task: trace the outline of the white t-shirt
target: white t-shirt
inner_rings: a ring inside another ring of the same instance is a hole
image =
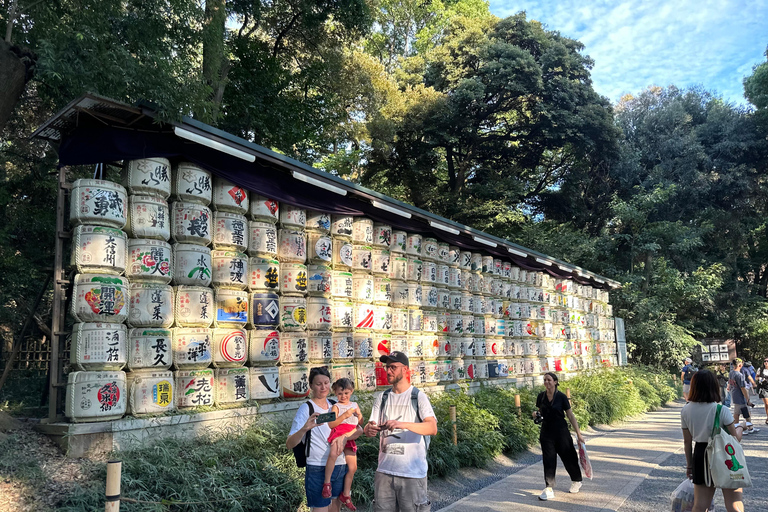
[[[683,408],[681,412],[681,427],[688,430],[691,434],[694,442],[708,442],[714,425],[717,403],[695,402],[689,402]],[[733,414],[728,407],[722,407],[720,417],[720,427],[724,428],[734,422]]]
[[[358,404],[355,402],[349,402],[348,404],[344,404],[336,403],[335,405],[338,410],[338,416],[340,416],[348,410],[358,408]],[[358,426],[359,422],[358,417],[354,414],[353,414],[343,421],[342,424],[346,424]]]
[[[392,431],[380,431],[380,447],[377,471],[391,475],[412,478],[425,478],[427,474],[426,444],[422,435],[406,430],[397,429]],[[407,422],[417,422],[417,417],[411,401],[412,386],[402,393],[397,394],[393,391],[389,393],[383,417],[380,414],[381,402],[383,393],[377,393],[369,421],[373,421],[379,424],[383,421],[392,420]],[[423,391],[419,391],[418,398],[419,411],[422,421],[429,417],[436,417],[427,396]]]
[[[327,423],[323,423],[312,429],[310,452],[307,458],[307,464],[314,466],[325,466],[330,452],[330,445],[327,440],[331,433]],[[289,437],[297,432],[302,428],[309,418],[309,408],[306,402],[298,408],[289,433]],[[314,412],[322,414],[331,411],[331,405],[329,401],[327,408],[323,409],[313,402]],[[342,465],[346,464],[343,452],[336,460],[335,465]]]

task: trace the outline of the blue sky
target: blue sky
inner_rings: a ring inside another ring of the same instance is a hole
[[[585,44],[584,52],[595,61],[592,76],[596,91],[615,103],[626,93],[636,93],[651,85],[666,86],[672,84],[681,87],[700,85],[721,95],[727,101],[744,105],[742,78],[751,74],[753,65],[765,61],[764,53],[768,44],[768,0],[733,1],[681,0],[608,1],[604,0],[490,0],[490,10],[495,15],[505,17],[524,10],[529,17],[545,24],[549,30],[556,30]]]

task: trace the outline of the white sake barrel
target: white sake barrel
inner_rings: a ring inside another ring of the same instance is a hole
[[[335,237],[345,240],[351,240],[353,232],[353,217],[349,216],[332,215],[331,234]]]
[[[372,356],[372,349],[373,339],[371,333],[364,333],[366,332],[359,333],[357,332],[353,334],[354,350],[354,358],[358,360],[370,360]]]
[[[307,315],[306,302],[306,298],[302,297],[280,297],[280,324],[282,332],[291,331],[304,331],[306,328]]]
[[[249,301],[248,292],[244,290],[229,289],[223,288],[215,288],[215,297],[216,325],[221,327],[244,328],[248,321],[248,305]]]
[[[411,379],[414,385],[421,387],[426,386],[428,383],[426,364],[426,362],[419,360],[412,363],[411,368]]]
[[[462,278],[461,280],[462,272],[459,268],[455,267],[449,267],[449,273],[448,288],[452,290],[458,290],[461,288]]]
[[[496,320],[493,316],[489,315],[484,315],[484,331],[487,336],[497,336],[497,327]]]
[[[278,248],[278,238],[276,226],[268,222],[260,221],[249,221],[249,230],[248,253],[251,256],[256,256],[273,259],[277,258]]]
[[[167,328],[174,324],[174,294],[171,286],[158,283],[144,283],[138,282],[130,284],[130,303],[127,324],[134,328]]]
[[[127,330],[123,324],[103,323],[75,323],[72,328],[71,351],[70,360],[78,369],[89,371],[111,370],[115,371],[122,370],[126,363],[127,357]]]
[[[373,244],[374,240],[373,225],[373,221],[370,219],[362,217],[356,217],[353,219],[352,230],[352,239],[355,244],[367,245],[369,246]]]
[[[170,163],[166,158],[156,157],[142,159],[125,161],[121,175],[121,182],[130,194],[137,195],[142,194],[155,196],[166,199],[171,195],[171,167]]]
[[[76,274],[74,281],[74,289],[71,304],[71,311],[74,318],[80,322],[94,322],[123,323],[128,315],[129,288],[127,279],[118,276],[101,274]]]
[[[421,282],[422,278],[423,268],[423,264],[422,260],[412,257],[408,257],[407,261],[406,276],[406,280],[417,283]]]
[[[474,284],[475,278],[475,274],[469,271],[462,270],[461,273],[460,289],[463,291],[471,291],[475,285]]]
[[[174,364],[177,369],[200,369],[208,367],[212,361],[212,333],[211,329],[203,328],[180,328],[178,327],[173,329],[173,339],[172,346],[173,360]]]
[[[427,237],[423,239],[420,256],[422,260],[425,260],[435,262],[438,260],[438,243],[436,239]]]
[[[455,312],[450,312],[449,334],[454,335],[459,335],[463,334],[463,318],[461,313]]]
[[[524,269],[519,269],[518,277],[518,281],[522,284],[527,284],[528,277],[528,271]]]
[[[485,325],[484,316],[471,316],[472,320],[470,320],[473,331],[471,331],[475,336],[480,337],[484,337],[486,334],[485,329]],[[464,321],[465,327],[467,324],[467,320],[465,317]]]
[[[212,195],[212,206],[214,210],[221,211],[228,211],[234,213],[245,215],[248,211],[249,206],[248,193],[241,187],[221,177],[214,176],[214,183]]]
[[[407,338],[408,347],[407,354],[410,359],[421,359],[424,355],[423,337],[418,333],[414,334],[408,334],[406,338]],[[415,367],[412,363],[411,368]]]
[[[513,282],[517,282],[520,281],[520,273],[521,269],[515,265],[511,265],[510,274],[510,278]]]
[[[422,307],[423,303],[423,289],[421,285],[413,283],[409,283],[407,288],[408,292],[407,307]]]
[[[164,371],[146,370],[126,374],[128,399],[128,413],[133,415],[158,414],[175,411],[174,390],[174,380],[172,371]]]
[[[397,336],[392,336],[390,343],[390,348],[391,352],[399,351],[404,353],[408,354],[409,350],[408,339],[407,335],[399,335]]]
[[[411,256],[417,259],[421,257],[423,239],[421,235],[412,233],[408,233],[406,240],[406,249],[405,251],[408,256]]]
[[[451,357],[453,348],[452,343],[453,339],[451,337],[444,335],[437,335],[438,347],[438,357],[443,358],[447,358]]]
[[[426,309],[436,309],[438,306],[438,295],[437,288],[431,285],[427,284],[428,285],[422,285],[422,307]]]
[[[337,299],[352,299],[353,293],[353,275],[351,272],[334,270],[332,273],[332,279],[331,284],[332,296]]]
[[[437,312],[435,311],[423,310],[422,315],[422,331],[426,332],[435,333],[437,332]]]
[[[498,363],[490,363],[486,361],[477,361],[475,366],[476,370],[476,378],[479,379],[484,380],[489,378],[489,364],[493,364],[494,366]]]
[[[155,370],[168,370],[173,362],[172,355],[172,331],[168,329],[137,328],[128,330],[127,368],[132,371],[148,369]]]
[[[390,304],[392,300],[392,284],[390,279],[386,277],[377,277],[374,279],[373,298],[374,303],[379,304]]]
[[[481,264],[479,269],[472,269],[483,273],[487,273],[492,274],[494,266],[494,257],[486,255],[481,255]]]
[[[357,245],[353,245],[352,254],[352,263],[351,268],[356,271],[370,272],[372,265],[372,250],[371,246]]]
[[[332,326],[332,300],[328,298],[318,297],[309,297],[307,300],[307,328],[316,331],[330,330]]]
[[[373,227],[373,246],[383,248],[389,250],[392,243],[392,228],[390,225],[379,223],[375,223]]]
[[[179,201],[194,202],[199,203],[206,206],[210,205],[212,194],[211,173],[204,169],[190,162],[181,162],[176,167],[173,178],[172,187],[172,193]]]
[[[76,268],[78,273],[100,273],[121,275],[125,272],[127,264],[127,243],[128,239],[126,233],[118,229],[100,226],[81,225],[74,228],[71,264]]]
[[[331,220],[331,216],[330,214],[313,210],[306,210],[306,231],[311,232],[318,232],[326,235],[330,235]]]
[[[253,291],[264,291],[277,290],[279,287],[279,277],[280,265],[278,261],[274,259],[258,257],[252,257],[249,261],[249,269],[250,277],[248,285],[249,289]]]
[[[507,326],[507,320],[503,318],[497,318],[496,321],[496,329],[497,335],[502,336],[506,336],[508,335]]]
[[[388,332],[392,330],[392,308],[385,305],[374,305],[374,318],[373,331]]]
[[[171,220],[169,206],[167,202],[162,198],[144,195],[138,196],[129,196],[129,213],[128,220],[126,224],[126,230],[134,238],[138,238],[157,239],[167,241],[170,239],[171,231]]]
[[[306,295],[307,289],[307,269],[306,265],[298,263],[281,263],[280,268],[280,285],[279,290],[282,295]]]
[[[481,274],[473,273],[471,282],[470,287],[470,291],[474,294],[483,294],[485,290],[484,291],[485,277]]]
[[[475,296],[467,292],[462,292],[460,295],[460,305],[459,310],[463,313],[474,313],[477,306],[480,302],[479,297],[475,301]],[[455,295],[451,294],[454,298],[455,300]]]
[[[442,333],[446,335],[449,333],[450,315],[448,311],[441,309],[437,311],[437,332]]]
[[[333,244],[333,252],[332,263],[334,269],[339,270],[351,269],[353,264],[353,246],[350,241],[348,241],[341,239],[336,239]]]
[[[425,358],[432,359],[436,359],[439,354],[439,346],[440,342],[436,333],[432,332],[426,333],[426,331],[423,335],[423,342]]]
[[[171,233],[173,240],[178,243],[191,243],[206,246],[211,243],[212,235],[212,215],[211,210],[207,207],[199,204],[177,201],[172,204],[172,211],[173,221]]]
[[[436,260],[438,264],[442,264],[449,265],[450,263],[450,247],[448,243],[437,241],[437,255]]]
[[[211,250],[212,268],[212,284],[216,287],[238,289],[243,290],[247,288],[249,284],[248,257],[245,253],[233,251],[219,250]]]
[[[304,209],[283,203],[279,213],[280,223],[284,228],[288,228],[292,230],[304,230],[306,226],[306,210]]]
[[[356,364],[357,390],[371,392],[376,390],[376,367],[374,362],[358,362]]]
[[[319,232],[307,232],[307,260],[309,263],[323,265],[329,265],[332,263],[333,253],[333,243],[332,239],[328,234]]]
[[[409,333],[412,332],[420,332],[423,327],[423,311],[419,308],[413,307],[409,307],[408,310],[409,325],[408,329]]]
[[[176,397],[176,407],[180,409],[204,406],[210,406],[214,405],[215,395],[215,388],[214,371],[211,369],[191,369],[189,370],[181,370],[174,372]]]
[[[502,282],[501,297],[506,300],[512,299],[512,294],[513,286],[511,282],[504,281]]]
[[[199,245],[184,243],[178,243],[174,246],[173,283],[177,285],[200,286],[210,286],[212,279],[212,257],[210,248]]]
[[[253,329],[249,331],[249,352],[248,359],[251,365],[266,365],[277,364],[280,359],[280,332],[270,329]]]
[[[333,337],[331,332],[327,331],[308,331],[307,335],[309,347],[309,360],[313,363],[327,363],[331,361],[333,346]]]
[[[370,275],[353,272],[353,300],[357,302],[362,302],[369,303],[373,302],[374,296],[374,278]]]
[[[390,349],[391,345],[390,336],[386,334],[374,334],[373,339],[373,358],[378,361],[380,357],[385,356],[390,354]]]
[[[409,327],[409,318],[408,309],[404,307],[402,308],[394,307],[396,308],[392,308],[392,332],[407,332]]]
[[[367,331],[373,329],[375,312],[373,304],[355,302],[353,308],[353,326],[355,330],[362,330]]]
[[[305,264],[307,256],[307,241],[305,232],[291,229],[280,229],[278,232],[278,260],[282,263],[291,262]]]
[[[132,281],[158,282],[166,284],[171,281],[173,273],[173,260],[171,247],[169,243],[160,240],[128,239],[127,244],[128,250],[127,257],[126,276]]]
[[[505,346],[503,338],[495,337],[485,339],[486,352],[487,356],[495,358],[499,357],[503,357],[506,355],[505,350]]]
[[[307,265],[307,293],[309,296],[330,297],[332,296],[332,271],[329,266],[317,265]]]
[[[450,267],[446,264],[438,264],[436,267],[436,286],[442,286],[447,287],[450,283]]]
[[[248,229],[248,221],[244,215],[227,212],[222,212],[218,211],[214,213],[213,222],[213,247],[216,249],[227,249],[241,252],[245,252],[247,248],[249,234]]]
[[[376,275],[389,276],[390,272],[390,250],[374,247],[371,252],[371,272]]]
[[[459,261],[458,265],[460,269],[468,271],[471,269],[472,255],[471,251],[459,251]]]
[[[449,246],[448,263],[449,267],[457,267],[458,269],[461,259],[461,252],[459,248],[455,246]]]
[[[433,385],[437,384],[440,380],[440,367],[439,362],[435,359],[425,360],[426,374],[426,380],[427,385]]]
[[[451,360],[452,362],[453,376],[453,382],[463,382],[468,379],[466,371],[467,368],[464,361],[462,357],[455,357]]]
[[[390,268],[389,277],[394,280],[405,281],[407,276],[408,266],[408,259],[404,256],[398,256],[390,255]]]
[[[497,258],[493,258],[493,268],[492,273],[497,277],[501,278],[502,276],[502,263],[501,259]]]
[[[219,368],[214,371],[216,388],[215,399],[215,404],[242,403],[246,403],[250,398],[249,368]]]
[[[449,310],[452,312],[460,312],[464,310],[467,306],[468,302],[462,300],[463,296],[462,292],[455,291],[451,291],[449,294],[450,303],[449,304]]]
[[[309,348],[306,333],[302,332],[283,332],[280,337],[280,362],[285,364],[296,363],[305,363],[309,362]]]
[[[333,343],[332,347],[333,347],[332,359],[335,361],[341,361],[346,360],[351,361],[354,357],[354,339],[352,333],[334,332],[332,336]]]
[[[423,267],[421,279],[422,282],[432,284],[437,284],[437,267],[435,262],[431,261],[423,261]]]
[[[85,224],[98,225],[121,229],[126,225],[128,203],[126,190],[122,186],[110,181],[85,179],[77,179],[72,186],[70,204],[70,223],[74,226]]]
[[[452,382],[454,379],[453,374],[453,370],[454,364],[452,359],[447,359],[443,360],[438,360],[438,367],[440,374],[439,378],[439,382],[445,384]]]
[[[259,367],[253,367],[249,368],[250,384],[250,398],[259,400],[279,398],[281,393],[280,378],[280,369],[276,366],[261,366]]]
[[[279,218],[279,205],[278,201],[271,199],[252,193],[249,199],[249,216],[251,220],[276,224]]]
[[[390,250],[392,253],[405,254],[406,252],[408,236],[405,231],[393,230],[392,235],[392,242],[390,246]]]
[[[355,364],[351,362],[340,363],[332,364],[330,368],[331,378],[331,383],[333,383],[340,379],[345,378],[349,379],[353,382],[357,381],[356,380],[355,375]]]
[[[179,286],[174,288],[174,318],[176,327],[200,327],[205,328],[210,327],[215,316],[215,305],[214,301],[213,290],[207,287],[187,286]]]
[[[127,407],[126,394],[127,390],[125,373],[121,371],[85,371],[69,373],[66,391],[65,416],[73,422],[81,422],[104,421],[119,419],[125,414]]]

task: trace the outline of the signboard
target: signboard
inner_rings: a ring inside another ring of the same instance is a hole
[[[624,319],[622,318],[615,317],[615,331],[616,335],[617,347],[618,363],[620,366],[628,364],[627,357],[626,341],[625,332],[625,328]]]
[[[702,339],[700,349],[701,355],[700,359],[702,363],[727,363],[736,357],[735,340],[713,339]]]

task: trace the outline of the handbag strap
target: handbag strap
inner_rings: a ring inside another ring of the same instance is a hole
[[[718,403],[716,407],[716,411],[714,423],[710,438],[713,438],[720,430],[720,417],[722,408],[722,404]]]

